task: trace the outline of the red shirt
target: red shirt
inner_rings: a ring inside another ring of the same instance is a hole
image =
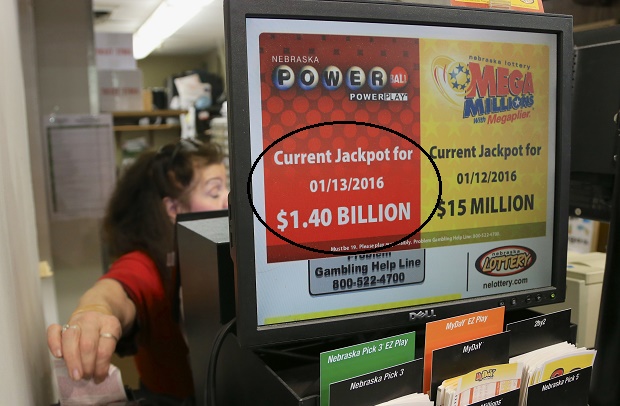
[[[152,392],[169,395],[181,399],[187,398],[194,395],[193,383],[188,356],[188,349],[178,324],[173,319],[171,301],[166,294],[160,275],[154,262],[144,253],[135,251],[124,255],[114,262],[110,269],[101,279],[112,279],[121,283],[125,291],[136,307],[136,321],[138,325],[136,341],[137,349],[134,359],[142,384]]]

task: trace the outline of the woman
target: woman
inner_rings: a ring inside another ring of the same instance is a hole
[[[109,270],[80,298],[78,306],[64,326],[53,324],[47,330],[48,346],[53,355],[64,359],[70,375],[74,380],[93,379],[98,383],[106,378],[112,354],[116,351],[121,355],[133,354],[144,393],[159,395],[157,404],[172,404],[191,398],[194,393],[187,347],[173,313],[176,281],[170,265],[174,263],[172,253],[175,217],[180,213],[223,209],[227,207],[226,171],[220,149],[212,145],[203,145],[187,139],[175,144],[167,145],[158,152],[148,152],[140,156],[120,179],[110,200],[104,222],[105,239],[115,260]]]

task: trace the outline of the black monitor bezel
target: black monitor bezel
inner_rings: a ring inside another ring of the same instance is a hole
[[[431,5],[388,2],[371,2],[364,0],[263,0],[224,0],[226,41],[229,139],[231,178],[230,217],[231,247],[235,268],[237,307],[237,337],[243,347],[257,347],[303,340],[400,327],[416,328],[430,319],[411,317],[414,312],[431,315],[433,320],[504,305],[508,309],[517,309],[565,301],[565,286],[568,225],[568,195],[570,164],[570,121],[572,58],[573,54],[571,16]],[[416,25],[493,29],[556,34],[558,43],[558,78],[557,98],[556,187],[553,233],[554,237],[552,282],[550,287],[522,291],[512,294],[504,294],[405,308],[269,326],[257,326],[257,316],[253,214],[247,194],[247,183],[252,164],[250,146],[247,44],[245,22],[248,17],[390,23]]]

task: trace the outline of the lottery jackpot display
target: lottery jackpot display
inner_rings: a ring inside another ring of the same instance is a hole
[[[564,119],[560,91],[564,66],[559,55],[566,45],[558,41],[557,32],[532,32],[416,23],[282,18],[264,18],[253,15],[244,18],[246,71],[239,73],[247,83],[247,143],[249,147],[249,167],[236,182],[244,189],[234,197],[252,211],[249,243],[254,253],[249,262],[251,275],[246,288],[255,300],[255,328],[275,329],[279,326],[408,309],[400,324],[438,315],[434,305],[447,305],[466,299],[501,297],[528,290],[541,292],[528,300],[553,301],[557,292],[556,235],[562,227],[557,218],[558,193],[565,193],[557,170],[562,152],[558,122]],[[447,10],[428,8],[439,15]]]

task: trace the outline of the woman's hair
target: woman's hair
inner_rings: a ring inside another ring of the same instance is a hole
[[[187,199],[189,189],[195,170],[209,165],[222,163],[224,157],[221,149],[215,144],[204,144],[191,140],[182,140],[177,143],[163,146],[158,152],[150,151],[141,154],[134,164],[130,166],[118,181],[108,204],[103,224],[104,239],[113,258],[117,258],[132,251],[141,251],[148,255],[156,264],[162,277],[166,276],[166,256],[173,248],[174,227],[166,211],[163,201],[165,197],[177,199],[183,204],[183,199]]]

